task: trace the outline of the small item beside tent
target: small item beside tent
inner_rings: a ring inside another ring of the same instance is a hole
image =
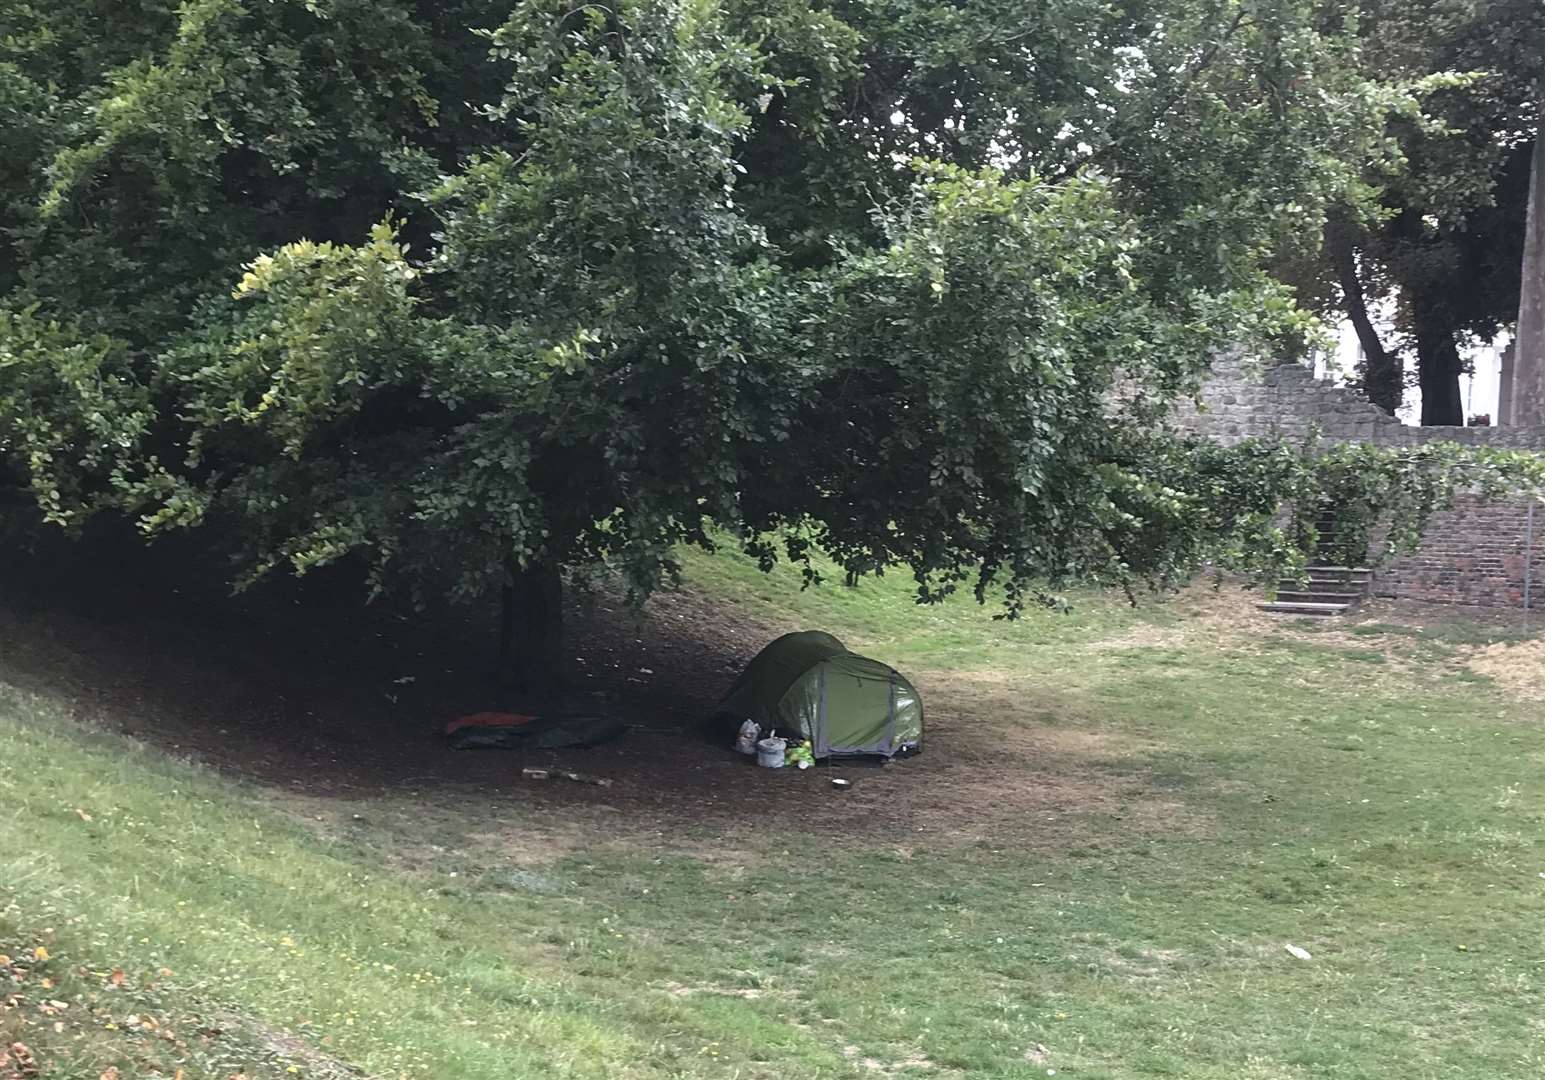
[[[785,754],[788,743],[786,739],[775,737],[769,737],[757,741],[757,763],[759,767],[776,768],[782,768],[785,764]]]
[[[494,712],[483,712],[460,718],[446,725],[446,735],[451,749],[497,748],[508,749],[549,749],[593,746],[621,735],[626,729],[625,723],[614,717],[595,715],[558,715],[540,716]]]
[[[736,750],[741,754],[754,757],[757,752],[756,744],[760,737],[761,728],[755,721],[747,720],[741,724],[736,743]]]
[[[814,757],[877,755],[888,757],[921,749],[924,710],[918,692],[904,676],[879,661],[853,654],[834,636],[817,630],[784,635],[768,644],[747,666],[723,700],[717,715],[732,719],[737,726],[747,720],[760,724],[762,731],[776,731],[807,741]]]

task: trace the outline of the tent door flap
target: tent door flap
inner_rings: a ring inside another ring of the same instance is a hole
[[[885,745],[884,752],[888,754],[894,752],[895,746],[896,722],[896,680],[894,674],[889,681],[887,700],[887,719]]]
[[[823,738],[825,750],[839,754],[887,754],[891,752],[895,725],[894,688],[890,678],[837,671],[829,674],[825,684]]]
[[[822,665],[819,670],[819,704],[815,726],[812,736],[815,757],[827,757],[830,752],[828,713],[827,682],[827,673],[826,666]]]

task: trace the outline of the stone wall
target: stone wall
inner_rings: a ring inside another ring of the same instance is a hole
[[[1201,396],[1201,407],[1185,406],[1177,417],[1182,427],[1230,445],[1251,437],[1305,438],[1316,429],[1329,441],[1370,441],[1380,445],[1413,445],[1446,440],[1472,445],[1545,452],[1545,427],[1411,427],[1402,424],[1367,401],[1360,393],[1315,378],[1305,366],[1293,364],[1263,368],[1235,358],[1219,360]],[[1379,595],[1436,602],[1505,607],[1523,606],[1528,505],[1520,502],[1486,504],[1473,497],[1463,497],[1454,510],[1434,515],[1419,552],[1380,568],[1374,587]],[[1545,506],[1536,507],[1533,552],[1533,606],[1545,606]]]
[[[1314,377],[1309,368],[1296,364],[1263,367],[1233,358],[1217,361],[1201,396],[1202,407],[1184,406],[1178,418],[1183,427],[1230,445],[1246,438],[1274,435],[1300,440],[1317,428],[1328,441],[1370,441],[1382,445],[1416,445],[1440,440],[1513,449],[1545,451],[1545,427],[1408,427],[1366,400],[1359,392]]]
[[[1355,392],[1315,378],[1309,369],[1297,363],[1263,368],[1234,357],[1215,361],[1211,377],[1203,389],[1200,409],[1187,404],[1178,416],[1181,426],[1229,445],[1253,437],[1279,436],[1295,440],[1304,438],[1317,427],[1328,440],[1390,442],[1400,438],[1396,430],[1404,426]]]

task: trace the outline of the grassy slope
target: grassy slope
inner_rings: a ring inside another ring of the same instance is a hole
[[[898,1075],[1141,1077],[1523,1077],[1545,1069],[1545,793],[1545,709],[1515,703],[1453,664],[1453,633],[1371,637],[1198,630],[1175,610],[1133,614],[1106,600],[1005,626],[966,606],[916,610],[902,581],[802,594],[730,557],[691,560],[691,578],[742,603],[765,603],[925,670],[989,667],[1018,686],[1081,703],[1061,724],[1095,723],[1142,739],[1105,766],[1180,806],[1173,828],[1132,829],[1118,814],[1087,819],[1065,846],[1000,841],[917,850],[770,837],[738,864],[594,842],[534,874],[452,848],[404,868],[390,854],[482,827],[519,828],[520,808],[443,808],[431,822],[407,799],[347,808],[336,831],[310,829],[276,797],[74,728],[51,702],[0,690],[0,951],[19,958],[41,943],[52,956],[25,974],[35,1000],[0,1015],[61,1076],[94,1076],[110,1061],[129,1074],[230,1075],[327,1075],[335,1070],[308,1045],[381,1076],[804,1077]],[[72,1007],[60,1033],[36,1008],[36,980],[51,972]],[[183,1045],[123,1024],[128,1010],[174,1027]],[[1158,644],[1121,646],[1135,626]],[[1311,950],[1309,963],[1288,956],[1286,941]]]

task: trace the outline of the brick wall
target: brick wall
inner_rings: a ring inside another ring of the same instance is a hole
[[[1466,444],[1545,452],[1545,427],[1409,427],[1384,413],[1356,392],[1315,378],[1307,368],[1294,364],[1262,368],[1232,357],[1220,359],[1201,395],[1201,407],[1183,406],[1177,419],[1181,426],[1229,445],[1250,437],[1278,436],[1300,440],[1316,429],[1330,441],[1369,441],[1382,445],[1412,445],[1447,440]],[[1417,554],[1397,559],[1378,570],[1375,592],[1382,596],[1494,607],[1522,607],[1524,593],[1527,505],[1516,501],[1488,504],[1467,495],[1450,511],[1435,514]],[[1545,608],[1545,507],[1536,507],[1533,552],[1533,606]]]
[[[1434,515],[1418,551],[1380,568],[1375,578],[1375,594],[1382,596],[1494,607],[1522,607],[1525,587],[1525,555],[1527,544],[1527,505],[1516,502],[1486,504],[1469,495],[1459,499],[1454,510]],[[1532,607],[1545,608],[1545,505],[1535,509],[1532,578]]]

